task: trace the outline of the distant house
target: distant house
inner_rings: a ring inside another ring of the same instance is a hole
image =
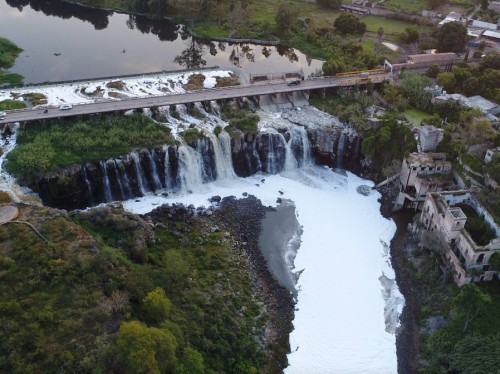
[[[482,36],[486,38],[496,42],[500,41],[500,33],[499,31],[487,30],[483,32]]]
[[[490,23],[477,20],[471,20],[471,22],[469,22],[469,25],[474,28],[488,30],[497,30],[497,25],[493,23]]]
[[[422,126],[418,127],[419,133],[419,139],[422,152],[435,152],[438,145],[444,138],[444,130],[442,129],[427,125]]]
[[[426,10],[422,10],[421,16],[424,17],[433,18],[437,18],[441,16],[442,15],[438,13],[433,11]]]
[[[435,64],[442,65],[447,64],[451,62],[455,62],[458,58],[456,54],[451,52],[445,53],[425,54],[407,55],[407,63],[408,65],[412,64],[418,66],[428,65]]]
[[[430,193],[426,196],[421,215],[420,222],[427,231],[435,231],[446,251],[445,260],[449,262],[454,271],[454,281],[460,286],[472,282],[489,281],[499,276],[499,270],[491,268],[490,259],[495,254],[500,257],[500,238],[493,239],[485,245],[478,245],[472,238],[465,228],[467,217],[458,204],[466,204],[477,211],[482,209],[468,191],[461,190],[459,191]],[[494,231],[498,233],[500,229],[495,224]],[[491,224],[488,220],[484,222]]]
[[[465,96],[460,94],[446,94],[444,91],[443,94],[432,98],[432,102],[436,104],[447,101],[452,100],[458,103],[461,107],[472,108],[476,108],[480,110],[493,125],[499,122],[500,110],[500,105],[497,104],[478,95],[470,97]]]
[[[404,207],[410,208],[421,209],[427,193],[446,190],[452,190],[457,188],[452,173],[452,167],[450,162],[446,160],[446,155],[443,153],[411,153],[408,157],[403,160],[399,178],[400,184],[400,191],[395,205],[396,209]]]
[[[370,11],[370,10],[360,6],[349,5],[345,4],[341,4],[340,9],[342,10],[341,11],[364,15],[372,13]]]
[[[386,59],[384,66],[387,66],[391,73],[397,73],[405,69],[418,69],[427,68],[435,64],[443,68],[449,66],[454,63],[460,61],[460,58],[456,54],[451,52],[445,53],[435,53],[408,55],[405,63],[399,63],[391,64]]]
[[[438,23],[438,27],[450,22],[458,22],[464,24],[462,25],[466,25],[467,21],[467,18],[463,16],[459,13],[455,12],[450,12],[443,20]]]

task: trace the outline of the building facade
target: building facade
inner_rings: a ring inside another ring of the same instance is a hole
[[[421,224],[427,231],[435,231],[445,248],[445,259],[452,267],[454,271],[453,277],[457,285],[461,286],[470,282],[489,281],[498,276],[500,272],[492,268],[490,262],[491,257],[497,252],[500,257],[500,238],[497,237],[484,246],[477,245],[465,228],[467,217],[457,204],[465,204],[474,206],[475,202],[469,191],[462,190],[449,192],[429,193],[425,199],[420,219]]]

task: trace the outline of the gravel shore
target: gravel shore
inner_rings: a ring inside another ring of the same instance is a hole
[[[410,234],[407,229],[408,223],[410,223],[415,212],[412,210],[403,210],[399,212],[393,212],[393,202],[399,192],[399,188],[393,183],[380,191],[382,195],[381,200],[381,213],[384,217],[393,219],[397,227],[396,233],[390,243],[391,263],[396,275],[396,280],[400,291],[403,295],[405,299],[405,304],[400,319],[401,325],[396,336],[396,348],[399,374],[412,374],[418,372],[417,356],[419,349],[419,333],[418,326],[416,322],[416,303],[412,291],[408,273],[406,267],[406,262],[404,253],[404,249],[410,240]]]

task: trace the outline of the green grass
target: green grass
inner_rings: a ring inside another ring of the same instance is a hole
[[[432,117],[432,115],[415,108],[408,108],[403,113],[406,118],[417,126],[420,126],[423,120]]]
[[[397,20],[387,19],[383,17],[373,15],[369,15],[362,18],[362,20],[367,26],[367,31],[376,33],[380,26],[384,29],[385,34],[398,34],[404,31],[404,29],[416,25],[411,23]],[[419,31],[419,32],[429,34],[432,30],[432,28],[427,26],[417,26]],[[386,38],[386,35],[383,36]]]
[[[205,25],[197,25],[199,26],[195,27],[194,32],[198,35],[202,37],[211,38],[222,38],[227,37],[230,31],[230,30],[227,26]]]
[[[386,0],[383,4],[387,9],[396,11],[401,10],[418,13],[423,10],[428,8],[426,0],[410,0],[412,1],[404,0]]]

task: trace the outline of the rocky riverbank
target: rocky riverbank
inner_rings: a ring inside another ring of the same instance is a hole
[[[286,354],[290,352],[289,335],[293,328],[292,322],[294,317],[294,303],[292,295],[288,290],[279,285],[268,269],[266,261],[259,248],[259,238],[262,228],[262,222],[268,209],[274,209],[264,207],[256,197],[250,196],[243,199],[232,197],[223,198],[219,207],[215,212],[214,216],[217,223],[226,228],[231,230],[234,236],[234,245],[242,248],[250,266],[250,275],[253,281],[255,292],[263,299],[270,317],[266,325],[266,341],[268,348],[272,348],[270,364],[267,373],[281,373],[288,365]]]
[[[396,183],[392,183],[381,189],[381,213],[384,217],[392,219],[395,221],[397,228],[395,235],[390,244],[391,263],[396,275],[396,280],[400,291],[403,295],[405,299],[405,305],[401,314],[400,319],[401,325],[396,336],[396,345],[398,364],[398,373],[403,374],[410,374],[417,373],[417,358],[419,350],[419,332],[416,317],[417,308],[415,298],[412,292],[409,276],[406,267],[406,262],[404,252],[405,246],[410,242],[411,236],[407,229],[408,225],[412,220],[415,211],[407,211],[393,212],[394,201],[399,191],[399,187]]]

